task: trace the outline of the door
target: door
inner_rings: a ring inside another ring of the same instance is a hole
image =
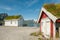
[[[48,19],[45,23],[45,32],[47,36],[50,36],[50,21]]]
[[[50,21],[47,17],[46,19],[42,19],[41,23],[42,31],[45,37],[51,36],[50,35]]]
[[[41,20],[41,30],[43,34],[45,31],[45,27],[44,29],[45,25],[45,21],[43,20]]]

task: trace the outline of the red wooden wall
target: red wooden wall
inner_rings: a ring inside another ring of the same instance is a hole
[[[52,38],[53,36],[53,21],[51,19],[51,24],[50,31],[51,29],[50,34]]]
[[[41,17],[39,21],[40,25],[40,33],[42,28],[41,23],[41,19],[48,17],[42,10],[42,14]],[[52,38],[53,36],[53,21],[51,19],[50,23],[51,27],[50,28],[50,34]]]

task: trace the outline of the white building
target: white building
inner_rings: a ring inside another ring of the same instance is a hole
[[[22,26],[23,24],[24,19],[23,18],[20,14],[19,16],[10,16],[6,17],[4,21],[5,21],[5,26]]]

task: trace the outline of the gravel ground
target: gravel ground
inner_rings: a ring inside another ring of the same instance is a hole
[[[30,32],[31,33],[39,30],[38,29],[37,27],[2,27],[4,26],[0,27],[0,40],[38,40],[36,37],[32,36],[30,36]]]

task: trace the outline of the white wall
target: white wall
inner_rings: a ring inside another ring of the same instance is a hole
[[[46,37],[50,36],[50,19],[49,18],[45,18],[41,20],[41,25],[42,31],[44,36]],[[46,36],[47,35],[49,36]]]
[[[24,21],[24,19],[22,18],[18,19],[13,20],[15,19],[11,20],[5,20],[5,26],[22,26]],[[12,22],[12,23],[11,24],[11,22]]]
[[[5,20],[5,26],[18,26],[18,20]]]

